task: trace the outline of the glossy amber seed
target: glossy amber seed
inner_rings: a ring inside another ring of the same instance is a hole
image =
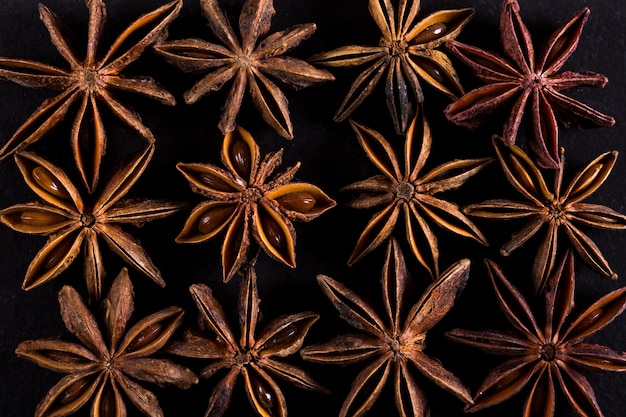
[[[277,222],[270,216],[263,216],[261,219],[261,224],[263,229],[268,239],[270,244],[274,247],[278,249],[284,249],[286,245],[286,238],[282,230]]]
[[[292,323],[287,326],[283,329],[277,333],[265,344],[264,348],[267,349],[275,347],[275,346],[288,345],[292,344],[296,337],[298,332],[298,329],[296,325]]]
[[[276,405],[274,397],[267,384],[259,378],[251,376],[250,381],[252,388],[253,392],[259,403],[264,409],[268,411],[270,415],[273,415],[273,409]]]
[[[299,212],[306,213],[310,211],[315,207],[316,201],[314,196],[309,193],[305,192],[297,192],[281,196],[275,200],[285,209]]]
[[[201,173],[199,176],[200,181],[207,186],[212,189],[219,191],[228,192],[232,192],[233,188],[227,183],[223,180],[216,176],[212,174],[206,173]]]
[[[64,220],[64,217],[55,213],[37,211],[35,210],[25,210],[20,214],[20,218],[21,222],[28,225],[37,226],[42,226],[55,224],[60,222]]]
[[[232,158],[232,162],[237,173],[241,174],[244,179],[248,180],[250,176],[251,170],[252,160],[250,150],[248,146],[244,141],[238,140],[233,145],[231,151]]]
[[[156,322],[151,324],[139,333],[129,344],[127,348],[128,351],[134,351],[140,349],[144,347],[156,339],[161,334],[163,326],[160,322]]]
[[[67,191],[58,181],[52,174],[50,171],[43,167],[37,165],[32,171],[32,176],[36,183],[43,189],[47,192],[63,200],[70,200],[71,198]]]
[[[207,234],[212,232],[226,221],[233,211],[233,207],[229,206],[219,207],[208,210],[204,213],[202,215],[198,221],[198,231],[202,234]]]
[[[69,251],[73,243],[72,239],[68,239],[65,241],[58,245],[49,252],[42,266],[44,271],[50,270],[60,263]]]
[[[66,389],[61,392],[57,398],[59,403],[63,405],[72,403],[80,397],[84,392],[90,382],[88,378],[82,378],[69,385]]]
[[[431,41],[441,37],[448,29],[447,25],[442,22],[438,22],[426,28],[416,36],[412,40],[411,42],[421,44],[431,42]]]
[[[442,84],[446,83],[447,78],[444,72],[441,67],[434,62],[427,59],[419,59],[418,65],[429,75],[436,81]]]

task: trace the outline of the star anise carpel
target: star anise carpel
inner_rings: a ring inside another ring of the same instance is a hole
[[[22,342],[16,349],[16,355],[53,371],[67,374],[48,392],[35,411],[35,417],[72,415],[91,400],[91,417],[117,417],[126,415],[126,398],[148,417],[164,416],[156,396],[136,381],[142,381],[156,384],[160,386],[173,385],[185,389],[198,382],[198,378],[190,370],[167,359],[152,357],[160,352],[182,322],[184,311],[178,307],[170,307],[148,316],[127,329],[128,322],[134,311],[134,292],[127,270],[123,269],[113,283],[107,297],[102,303],[103,321],[99,322],[73,287],[63,286],[58,297],[63,321],[66,327],[81,343],[70,342],[59,339],[42,339]]]
[[[456,329],[446,333],[451,339],[483,350],[488,353],[510,357],[507,361],[492,370],[485,379],[474,398],[474,404],[465,411],[477,411],[500,403],[507,400],[530,384],[531,388],[522,413],[524,417],[551,417],[555,415],[556,404],[555,387],[559,386],[575,412],[581,416],[603,416],[590,383],[580,370],[625,372],[626,368],[626,355],[602,345],[586,343],[586,339],[601,330],[621,314],[626,306],[626,288],[615,290],[599,299],[574,319],[569,319],[574,307],[574,291],[575,285],[574,258],[572,252],[568,251],[549,280],[545,294],[545,322],[544,326],[521,294],[507,279],[499,267],[492,261],[486,261],[487,270],[497,297],[500,309],[513,328],[513,332],[496,330],[478,331]]]
[[[448,119],[459,125],[474,128],[484,123],[489,116],[503,107],[512,109],[505,123],[502,136],[508,145],[516,142],[520,125],[527,112],[533,134],[529,138],[528,143],[541,167],[557,169],[561,164],[559,156],[559,130],[557,120],[567,127],[574,125],[587,128],[613,126],[614,119],[562,93],[563,90],[585,86],[604,87],[608,81],[604,75],[592,72],[577,72],[569,71],[559,72],[577,48],[582,31],[590,12],[588,8],[583,9],[550,36],[540,53],[536,56],[530,33],[520,17],[518,0],[504,0],[500,26],[502,42],[506,57],[452,40],[447,45],[449,50],[472,70],[486,85],[471,91],[447,107],[445,113]]]
[[[367,65],[360,75],[353,82],[347,95],[334,117],[336,121],[342,121],[348,118],[353,112],[371,93],[384,77],[386,103],[398,135],[405,133],[417,110],[416,105],[424,100],[420,79],[436,89],[453,98],[463,94],[463,89],[450,59],[438,48],[448,41],[455,39],[474,14],[474,9],[447,10],[435,12],[420,21],[416,21],[420,6],[420,0],[397,0],[395,8],[391,0],[369,0],[369,10],[371,15],[381,32],[380,44],[373,46],[349,45],[311,57],[310,61],[316,64],[332,67],[351,67]]]
[[[265,122],[275,129],[278,134],[288,139],[293,139],[293,128],[289,112],[287,98],[281,90],[281,86],[298,89],[312,86],[335,79],[328,71],[315,68],[304,60],[282,55],[315,33],[316,25],[312,23],[302,24],[268,35],[274,13],[273,0],[248,0],[243,4],[239,20],[239,38],[217,0],[200,0],[202,12],[208,21],[210,29],[221,44],[212,43],[196,38],[160,42],[154,49],[168,61],[183,71],[207,74],[184,94],[185,103],[191,104],[213,91],[219,90],[232,79],[232,84],[222,111],[219,127],[224,135],[234,130],[245,92],[249,91],[253,102]]]

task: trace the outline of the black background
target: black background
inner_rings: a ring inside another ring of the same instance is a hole
[[[284,141],[262,122],[247,97],[238,121],[254,135],[264,154],[284,147],[284,168],[300,160],[303,165],[296,178],[319,185],[340,204],[310,224],[297,223],[297,268],[292,270],[262,255],[257,263],[262,311],[267,319],[308,309],[322,314],[304,344],[324,342],[335,335],[351,331],[321,293],[314,278],[320,272],[341,280],[378,308],[382,307],[379,283],[384,251],[381,247],[351,269],[345,264],[361,231],[374,211],[349,209],[339,188],[378,173],[358,144],[347,123],[333,123],[332,116],[359,70],[337,69],[335,82],[298,92],[287,91],[296,139]],[[56,294],[66,283],[86,294],[80,260],[53,281],[27,293],[19,287],[29,264],[46,238],[25,235],[0,227],[0,414],[4,416],[31,416],[38,402],[61,376],[15,357],[14,350],[20,341],[50,337],[73,339],[61,322]],[[618,119],[614,128],[589,131],[561,130],[561,145],[566,148],[566,178],[604,151],[626,149],[623,117],[626,106],[625,4],[611,0],[561,0],[546,2],[520,1],[525,22],[533,34],[536,46],[583,6],[593,10],[578,49],[563,69],[605,73],[611,81],[605,89],[577,89],[566,93]],[[156,153],[144,175],[131,190],[128,197],[167,198],[194,204],[201,201],[174,167],[178,161],[218,163],[222,135],[216,127],[227,88],[190,106],[183,104],[182,95],[200,77],[181,73],[148,51],[124,73],[152,76],[176,96],[179,104],[171,109],[143,98],[120,96],[140,113],[157,138]],[[487,256],[497,261],[520,290],[530,294],[529,272],[538,239],[533,239],[506,259],[497,250],[522,223],[476,220],[492,245],[488,248],[438,229],[442,270],[463,257],[473,260],[469,284],[449,315],[429,333],[426,352],[439,359],[474,392],[488,371],[503,360],[446,340],[443,332],[456,327],[476,329],[505,328],[481,261]],[[136,294],[135,320],[170,305],[181,305],[187,312],[186,324],[193,325],[197,311],[186,289],[195,282],[211,285],[235,324],[237,279],[223,285],[219,255],[222,237],[201,245],[178,245],[173,242],[188,215],[188,211],[128,231],[140,239],[168,283],[163,290],[135,271],[130,271]],[[380,35],[368,12],[366,0],[276,0],[272,32],[298,23],[315,22],[319,26],[315,35],[288,54],[302,58],[348,44],[375,45]],[[0,0],[0,56],[29,59],[68,68],[49,40],[46,29],[39,20],[36,0]],[[456,158],[493,156],[489,138],[502,127],[497,121],[473,133],[451,125],[441,114],[448,101],[431,88],[425,87],[427,117],[433,130],[434,144],[428,168]],[[303,391],[283,384],[290,416],[336,415],[360,367],[314,366],[295,355],[287,360],[300,365],[334,394],[326,395]],[[424,0],[420,17],[438,9],[474,7],[478,14],[458,38],[463,42],[500,52],[498,26],[501,2],[491,0]],[[0,144],[4,143],[44,99],[56,93],[45,90],[33,90],[4,81],[0,83]],[[446,196],[461,206],[491,198],[518,198],[495,163]],[[153,387],[167,416],[181,415],[183,407],[191,409],[184,415],[203,416],[215,377],[188,390]],[[626,374],[587,374],[606,417],[622,416],[625,403]],[[48,158],[77,180],[69,143],[70,123],[65,123],[30,148]],[[131,21],[163,3],[159,1],[108,0],[107,46]],[[623,277],[614,282],[600,276],[577,259],[577,312],[622,284]],[[102,168],[106,173],[120,156],[143,146],[142,139],[105,112],[109,148]],[[12,159],[0,165],[0,208],[38,199],[24,183]],[[394,136],[380,87],[354,114],[353,118],[384,133],[399,148],[403,138]],[[198,1],[186,0],[182,14],[170,27],[170,39],[197,37],[214,40],[200,13]],[[588,200],[625,212],[626,162],[620,157],[609,180]],[[83,50],[88,15],[81,0],[49,0],[45,2],[75,32],[79,51]],[[623,275],[626,270],[624,247],[625,231],[584,230],[595,239],[616,272]],[[429,398],[432,417],[463,416],[463,403],[414,372]],[[590,339],[618,350],[626,350],[626,315]],[[528,389],[508,402],[476,414],[480,416],[520,415]],[[396,415],[391,383],[368,415]],[[254,414],[239,383],[229,416]],[[415,260],[407,260],[418,295],[431,280]],[[107,271],[106,288],[123,265],[103,244]],[[463,85],[468,89],[479,84],[456,60]],[[558,394],[556,416],[573,416],[564,397]],[[224,0],[225,8],[236,17],[244,0]],[[197,361],[182,361],[197,372],[204,364]],[[407,246],[400,229],[396,231],[408,256]],[[130,417],[140,413],[129,404]],[[525,146],[523,130],[518,142]],[[88,415],[88,406],[77,414]]]

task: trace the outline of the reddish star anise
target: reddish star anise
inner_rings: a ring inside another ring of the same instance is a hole
[[[582,369],[622,372],[626,371],[626,355],[601,345],[585,343],[585,339],[602,329],[620,315],[626,306],[626,287],[609,293],[593,304],[567,326],[565,325],[574,306],[574,258],[569,250],[551,278],[545,296],[545,326],[542,327],[521,294],[506,278],[496,264],[491,261],[486,262],[488,272],[495,290],[501,311],[514,328],[514,332],[493,330],[483,331],[455,330],[448,332],[448,336],[458,342],[479,348],[489,353],[511,357],[488,375],[474,398],[474,404],[465,411],[477,411],[505,401],[519,392],[530,383],[531,387],[522,415],[526,417],[553,417],[555,412],[555,386],[557,382],[565,396],[578,415],[588,417],[603,417],[590,382],[578,371]]]
[[[96,195],[88,197],[88,201],[84,200],[69,178],[61,169],[37,155],[25,152],[16,154],[15,160],[28,186],[45,201],[15,205],[0,211],[0,222],[19,232],[50,236],[47,242],[35,257],[28,268],[23,284],[24,290],[30,290],[52,279],[67,269],[84,247],[85,276],[91,301],[99,301],[102,290],[102,280],[105,273],[98,238],[102,238],[110,248],[128,263],[161,286],[165,285],[160,273],[138,241],[122,230],[118,224],[130,223],[139,226],[146,222],[168,216],[183,208],[182,204],[165,200],[129,199],[119,201],[134,184],[146,168],[154,151],[154,145],[149,145],[146,149],[119,166]]]
[[[248,0],[244,3],[239,19],[240,38],[235,33],[229,21],[217,0],[201,0],[201,9],[209,24],[210,29],[223,46],[198,39],[161,42],[155,48],[168,62],[187,72],[208,73],[184,95],[186,103],[191,104],[213,91],[221,89],[224,84],[233,79],[233,83],[224,107],[219,125],[223,134],[233,131],[246,89],[250,92],[254,104],[265,121],[282,136],[289,139],[293,139],[293,129],[288,108],[288,100],[272,79],[291,88],[299,89],[335,79],[328,71],[318,69],[302,60],[281,55],[299,44],[315,32],[317,26],[313,23],[297,25],[261,39],[268,33],[274,13],[273,0]]]
[[[70,64],[70,69],[66,70],[37,62],[18,59],[0,58],[0,79],[5,79],[28,87],[61,90],[60,94],[45,101],[24,123],[0,151],[0,160],[40,139],[62,121],[71,107],[77,102],[78,112],[72,126],[71,141],[75,159],[83,180],[90,192],[96,188],[101,160],[106,148],[106,134],[98,105],[103,102],[112,113],[152,143],[155,137],[135,112],[114,98],[111,93],[115,90],[138,94],[155,99],[167,105],[175,105],[174,97],[148,77],[126,77],[119,74],[141,55],[143,51],[159,39],[173,19],[178,15],[183,4],[182,0],[173,1],[141,17],[130,25],[115,41],[103,58],[99,56],[106,18],[106,8],[102,0],[90,0],[85,2],[89,9],[89,19],[87,49],[84,59],[77,56],[65,36],[62,25],[53,12],[43,5],[39,5],[40,17],[48,30],[52,42],[60,54]]]
[[[351,265],[382,244],[392,233],[402,212],[404,216],[407,239],[415,256],[434,278],[439,274],[438,263],[439,254],[437,239],[427,220],[460,235],[471,238],[483,244],[487,244],[485,238],[475,225],[467,218],[455,204],[443,200],[433,195],[460,187],[472,176],[492,161],[489,158],[451,161],[438,166],[423,175],[422,171],[430,154],[432,139],[430,128],[421,111],[412,122],[406,133],[403,165],[392,146],[384,137],[374,130],[353,122],[351,124],[361,145],[370,159],[383,173],[347,186],[341,190],[361,193],[359,197],[349,203],[350,207],[360,208],[385,207],[375,214],[362,233],[348,262]]]
[[[230,404],[238,376],[242,377],[246,393],[250,403],[258,414],[263,417],[287,417],[287,408],[285,398],[280,388],[273,377],[277,377],[304,389],[325,391],[303,371],[297,367],[276,359],[294,354],[300,349],[309,330],[319,316],[310,312],[306,312],[282,316],[271,321],[257,334],[257,326],[260,316],[256,274],[251,266],[246,269],[240,288],[238,301],[240,337],[233,331],[219,302],[213,297],[211,289],[205,285],[199,284],[190,286],[191,294],[200,312],[199,319],[202,331],[214,333],[214,337],[191,331],[186,331],[183,341],[175,342],[168,348],[169,352],[186,357],[214,360],[200,372],[200,377],[207,378],[222,370],[229,370],[212,391],[205,416],[218,417],[222,416]]]
[[[416,21],[420,6],[420,0],[399,0],[395,9],[390,0],[369,0],[369,11],[380,30],[382,35],[378,46],[364,46],[352,45],[343,47],[311,57],[310,62],[331,67],[350,67],[369,64],[352,84],[346,97],[335,115],[335,121],[344,121],[370,94],[384,75],[387,105],[397,133],[402,134],[406,131],[416,111],[415,104],[424,101],[420,78],[438,90],[453,98],[463,94],[463,90],[450,60],[446,54],[436,49],[446,42],[456,38],[474,15],[474,9],[447,10],[435,12],[421,21]]]
[[[126,415],[125,397],[148,417],[162,417],[163,413],[154,394],[141,386],[135,380],[153,383],[160,386],[171,385],[186,389],[198,382],[198,378],[189,370],[166,359],[153,358],[169,340],[178,327],[182,324],[184,311],[178,307],[171,307],[148,316],[127,330],[127,324],[133,312],[133,288],[125,268],[114,281],[107,298],[102,303],[104,331],[100,330],[99,324],[76,291],[67,285],[58,293],[61,315],[67,329],[79,339],[82,344],[55,339],[43,339],[23,342],[15,349],[18,357],[32,361],[42,367],[68,375],[63,378],[50,390],[39,404],[35,413],[35,417],[56,416],[65,416],[76,412],[92,399],[91,417],[117,417]]]
[[[557,118],[567,127],[573,124],[583,127],[595,127],[612,126],[615,122],[613,118],[597,111],[588,106],[561,93],[562,90],[583,86],[603,87],[609,81],[604,75],[591,72],[558,72],[577,48],[581,32],[590,12],[588,8],[583,9],[549,38],[540,55],[536,58],[530,34],[520,17],[518,0],[505,0],[501,17],[500,28],[503,46],[508,59],[475,47],[452,41],[448,44],[448,48],[474,72],[487,85],[471,91],[449,106],[445,111],[447,118],[458,125],[474,128],[483,123],[487,117],[502,107],[513,108],[504,127],[503,136],[506,144],[510,145],[516,142],[518,130],[527,108],[530,107],[533,136],[529,139],[529,145],[536,157],[539,165],[546,168],[558,168],[560,164]]]
[[[180,163],[176,166],[189,182],[194,191],[210,198],[193,209],[182,231],[176,239],[177,243],[199,243],[211,239],[226,229],[226,234],[222,249],[223,279],[227,282],[248,260],[252,236],[269,256],[291,267],[295,267],[295,246],[296,234],[291,220],[310,221],[337,204],[319,188],[311,184],[291,182],[299,167],[300,162],[280,174],[270,177],[281,163],[282,150],[268,154],[261,160],[260,149],[250,134],[240,126],[227,134],[224,139],[221,156],[227,170],[208,164]]]
[[[387,316],[388,326],[363,299],[340,283],[327,276],[319,275],[318,281],[323,291],[339,312],[341,317],[354,327],[366,333],[341,335],[326,343],[306,347],[300,352],[303,358],[314,362],[346,365],[372,359],[356,378],[340,412],[339,417],[354,417],[362,415],[371,408],[380,395],[389,377],[393,378],[399,415],[421,417],[429,415],[426,397],[411,374],[411,370],[414,366],[425,376],[466,403],[472,404],[471,395],[458,378],[444,368],[441,363],[424,352],[427,332],[441,320],[452,307],[455,300],[465,285],[469,274],[470,262],[467,258],[454,264],[426,289],[422,296],[411,308],[403,324],[401,318],[403,303],[409,278],[404,258],[395,240],[389,243],[382,275],[383,299]]]

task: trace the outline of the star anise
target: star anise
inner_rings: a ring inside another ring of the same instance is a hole
[[[63,378],[50,390],[39,404],[35,413],[36,417],[69,415],[74,413],[92,399],[91,417],[113,417],[126,415],[125,397],[148,417],[164,416],[155,395],[140,385],[135,380],[154,383],[160,386],[174,385],[185,390],[198,382],[198,378],[189,370],[166,359],[153,358],[169,340],[182,322],[184,311],[178,307],[170,307],[148,316],[127,330],[127,324],[133,312],[133,288],[126,269],[123,269],[113,283],[107,298],[103,302],[103,316],[104,332],[99,328],[99,324],[76,291],[71,286],[64,286],[59,293],[61,315],[67,329],[78,338],[81,343],[68,342],[58,339],[44,339],[22,342],[16,349],[17,356],[31,361],[42,367],[68,375]]]
[[[513,187],[529,201],[525,202],[498,199],[468,206],[462,210],[469,215],[493,219],[527,219],[526,225],[518,232],[513,235],[512,239],[501,248],[500,253],[507,256],[546,226],[547,230],[539,246],[533,263],[532,278],[537,293],[543,291],[548,278],[552,273],[557,255],[559,235],[564,232],[570,244],[587,264],[603,275],[615,280],[618,276],[611,268],[595,243],[579,229],[578,225],[588,226],[605,229],[626,229],[626,216],[604,206],[582,202],[602,185],[612,170],[618,155],[617,151],[604,153],[589,163],[574,176],[566,190],[562,192],[563,170],[564,162],[556,173],[554,191],[549,190],[541,172],[527,155],[515,145],[507,146],[498,138],[494,138],[493,142],[501,165],[506,177]],[[561,159],[565,161],[563,149]]]
[[[403,165],[390,143],[380,134],[372,129],[351,121],[352,126],[361,145],[371,160],[384,175],[377,175],[344,187],[341,191],[349,191],[362,193],[359,197],[349,203],[350,207],[365,208],[384,206],[382,210],[375,214],[362,233],[348,262],[350,266],[376,248],[391,235],[401,213],[404,214],[407,238],[413,252],[421,264],[426,267],[433,277],[439,276],[438,259],[439,255],[437,239],[427,221],[431,220],[436,224],[457,234],[474,239],[483,244],[487,244],[485,238],[475,225],[462,213],[458,206],[433,195],[460,187],[472,176],[492,161],[488,158],[451,161],[438,166],[423,175],[422,171],[430,154],[432,139],[430,128],[422,112],[415,117],[406,133]]]
[[[261,160],[260,150],[250,133],[238,126],[234,131],[227,133],[223,142],[221,157],[226,170],[213,165],[193,163],[180,163],[176,166],[189,182],[194,191],[210,199],[194,207],[183,229],[176,239],[177,243],[199,243],[211,239],[226,229],[226,234],[222,249],[223,279],[227,282],[248,260],[252,236],[269,256],[293,268],[296,266],[295,257],[295,246],[296,234],[291,220],[310,221],[336,205],[335,201],[328,197],[320,188],[308,183],[291,182],[299,167],[300,163],[275,176],[269,178],[282,161],[282,150],[268,154]]]
[[[261,417],[284,417],[288,414],[285,397],[273,377],[277,377],[304,389],[326,391],[300,368],[276,359],[296,353],[301,347],[310,327],[320,318],[317,314],[306,312],[282,316],[271,321],[257,334],[257,326],[260,316],[257,278],[253,268],[248,265],[240,286],[238,302],[240,333],[239,339],[230,325],[220,304],[214,297],[210,288],[202,284],[191,285],[190,290],[192,296],[200,311],[199,320],[202,332],[187,331],[182,341],[175,342],[168,348],[169,352],[186,357],[214,360],[200,372],[200,377],[207,378],[222,370],[229,370],[212,391],[205,416],[218,417],[222,416],[229,406],[238,377],[241,373],[249,403]],[[214,337],[205,333],[214,333]]]
[[[540,54],[536,59],[530,33],[520,17],[518,0],[504,0],[500,26],[503,47],[508,58],[471,46],[454,41],[447,44],[448,48],[475,73],[486,85],[471,91],[447,107],[445,113],[448,119],[459,125],[474,128],[483,123],[488,116],[502,107],[512,107],[511,113],[504,126],[503,140],[509,145],[516,142],[518,130],[527,107],[531,109],[530,119],[533,133],[528,142],[537,159],[537,163],[544,168],[558,168],[561,164],[558,153],[559,146],[557,118],[567,127],[573,124],[583,127],[598,127],[611,126],[616,122],[613,118],[561,93],[562,90],[583,86],[603,87],[609,81],[604,75],[591,72],[558,72],[577,48],[583,27],[590,12],[588,8],[583,9],[564,25],[551,35]]]
[[[445,42],[456,38],[475,13],[472,8],[438,11],[418,22],[416,20],[420,7],[420,0],[399,0],[395,9],[390,0],[369,0],[369,11],[380,30],[382,35],[378,46],[367,46],[349,45],[311,57],[310,62],[331,67],[351,67],[369,64],[352,84],[348,93],[334,117],[335,121],[342,121],[348,118],[373,90],[385,75],[385,89],[387,105],[397,133],[402,134],[406,131],[416,111],[415,104],[424,101],[420,78],[438,90],[453,98],[463,94],[463,90],[453,66],[446,54],[437,49]]]
[[[586,339],[606,326],[622,313],[626,305],[626,287],[611,292],[594,303],[567,326],[565,325],[574,306],[574,260],[572,252],[568,252],[551,277],[545,296],[545,327],[540,326],[538,319],[520,293],[507,279],[497,265],[491,261],[486,262],[488,272],[495,290],[501,311],[514,328],[514,332],[493,330],[484,331],[452,330],[446,334],[455,341],[479,348],[489,353],[512,357],[489,373],[473,400],[474,404],[465,411],[477,411],[505,401],[519,392],[530,383],[532,387],[522,415],[526,417],[553,417],[555,410],[555,380],[578,415],[603,417],[590,382],[578,371],[581,369],[622,372],[626,371],[626,355],[601,345],[585,343]]]
[[[388,246],[382,274],[383,299],[388,321],[388,326],[363,299],[340,283],[325,275],[318,275],[317,279],[322,289],[346,322],[365,333],[340,335],[326,343],[305,347],[300,353],[304,359],[320,363],[331,363],[346,365],[374,358],[359,374],[355,379],[350,392],[343,404],[339,416],[361,416],[372,407],[386,384],[391,372],[395,388],[397,408],[400,416],[413,416],[420,417],[428,415],[427,399],[411,375],[411,368],[415,367],[424,375],[468,404],[472,403],[471,395],[458,378],[444,368],[441,363],[424,352],[426,333],[441,320],[452,307],[457,296],[464,287],[469,275],[470,260],[464,259],[454,264],[426,289],[423,295],[411,308],[403,324],[401,318],[403,303],[409,278],[403,255],[396,241],[392,239]]]
[[[32,153],[23,152],[15,155],[15,160],[27,184],[43,201],[24,204],[18,204],[0,211],[0,222],[19,232],[51,236],[29,265],[23,284],[23,289],[30,290],[52,279],[67,269],[84,247],[84,266],[88,292],[92,301],[99,301],[102,290],[102,280],[105,273],[98,238],[102,238],[110,248],[128,263],[161,286],[165,285],[160,273],[136,238],[123,231],[119,224],[129,223],[139,226],[146,222],[168,216],[183,208],[182,204],[165,200],[129,199],[120,201],[144,171],[154,153],[154,145],[149,145],[146,149],[119,166],[112,174],[100,191],[94,196],[89,196],[89,202],[85,201],[67,175],[59,167]]]
[[[289,113],[287,98],[273,79],[286,86],[297,90],[335,79],[328,71],[318,69],[302,60],[282,55],[316,32],[316,25],[312,23],[298,25],[270,35],[259,41],[268,33],[274,13],[273,0],[248,0],[244,3],[239,19],[239,38],[217,0],[201,0],[201,9],[214,35],[223,45],[215,44],[197,38],[162,42],[154,47],[168,62],[187,72],[206,73],[204,77],[185,93],[184,98],[187,104],[193,103],[212,91],[220,90],[224,84],[233,79],[233,83],[224,106],[219,126],[223,134],[233,131],[246,89],[250,92],[253,102],[264,120],[282,136],[289,139],[293,139],[293,128]]]

